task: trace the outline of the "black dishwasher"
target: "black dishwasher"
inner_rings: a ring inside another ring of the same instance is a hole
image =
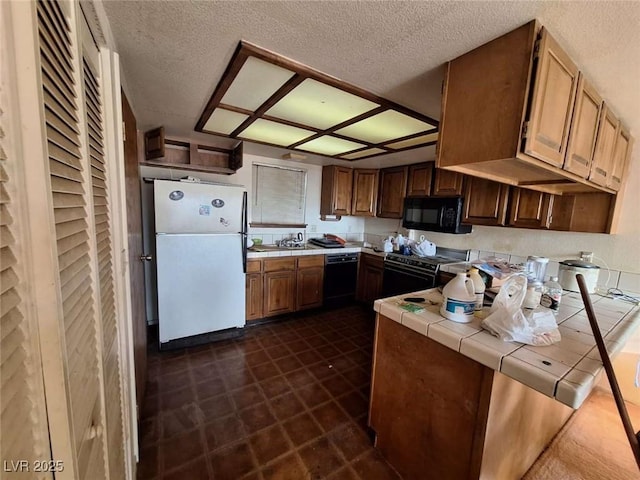
[[[324,306],[333,307],[344,305],[354,301],[356,288],[357,277],[358,257],[358,253],[343,253],[339,254],[328,254],[325,258],[324,285]]]

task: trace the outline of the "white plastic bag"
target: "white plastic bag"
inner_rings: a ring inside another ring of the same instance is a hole
[[[541,307],[525,313],[521,308],[527,290],[527,278],[521,275],[514,275],[505,282],[496,296],[492,305],[490,315],[482,321],[481,326],[504,341],[514,341],[537,346],[550,345],[560,341],[560,333],[553,313],[548,309]]]

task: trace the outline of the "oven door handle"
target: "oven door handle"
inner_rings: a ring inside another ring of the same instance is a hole
[[[436,272],[430,273],[432,272],[421,272],[423,271],[418,272],[414,269],[410,267],[404,267],[396,265],[391,265],[385,264],[383,272],[395,272],[400,273],[411,276],[416,278],[425,279],[433,278],[436,276]]]

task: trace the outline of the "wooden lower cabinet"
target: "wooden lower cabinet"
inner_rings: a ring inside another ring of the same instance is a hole
[[[571,408],[390,319],[377,314],[369,418],[369,424],[376,434],[375,447],[405,480],[451,479],[520,479],[573,413]]]
[[[262,283],[263,279],[261,273],[248,274],[246,276],[246,321],[258,319],[263,317],[263,290]]]
[[[298,269],[296,287],[297,291],[296,300],[296,310],[301,310],[318,307],[322,306],[323,300],[323,291],[324,267],[311,267],[311,268]]]
[[[322,306],[323,302],[324,255],[304,256],[260,259],[250,259],[247,263],[246,286],[246,320],[249,321]]]
[[[293,271],[278,271],[274,272],[269,272],[264,274],[263,293],[264,297],[263,304],[263,316],[268,317],[293,312],[296,306],[295,296],[296,290],[296,273]]]
[[[356,300],[361,302],[372,303],[382,295],[383,273],[383,257],[365,253],[360,254],[360,261],[358,275],[358,280],[356,292]]]

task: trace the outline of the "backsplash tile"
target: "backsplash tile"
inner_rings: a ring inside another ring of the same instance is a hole
[[[625,272],[620,272],[617,288],[625,292],[634,293],[640,293],[640,274],[637,274]]]

